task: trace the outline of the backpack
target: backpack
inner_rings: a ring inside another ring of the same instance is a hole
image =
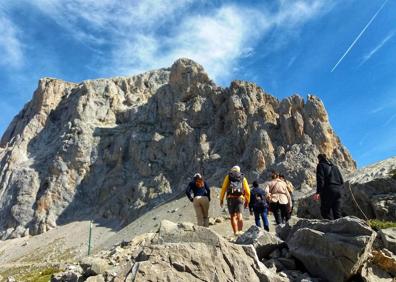
[[[195,186],[198,188],[204,188],[204,180],[201,178],[197,178],[195,181]]]
[[[230,182],[228,187],[227,192],[228,195],[237,196],[241,196],[244,194],[243,179],[243,174],[235,172],[230,172],[229,175],[229,182]]]
[[[268,204],[266,198],[265,192],[263,193],[254,193],[254,203],[253,205],[254,209],[262,210],[268,207]],[[260,189],[260,191],[264,191],[262,190]]]

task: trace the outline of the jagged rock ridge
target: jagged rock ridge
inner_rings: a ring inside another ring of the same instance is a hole
[[[327,114],[323,104],[317,97],[309,95],[307,101],[296,95],[280,101],[252,83],[241,81],[233,81],[229,88],[220,88],[213,83],[200,65],[188,59],[179,59],[170,68],[153,71],[132,77],[92,80],[76,84],[48,78],[41,79],[32,99],[14,119],[2,137],[0,151],[0,238],[7,238],[40,233],[68,221],[99,217],[114,218],[126,223],[152,207],[179,194],[193,173],[200,170],[211,184],[217,186],[230,166],[239,164],[250,180],[266,178],[270,169],[276,169],[288,175],[296,186],[305,188],[314,186],[316,157],[319,152],[327,153],[345,172],[355,171],[355,163],[330,126]]]

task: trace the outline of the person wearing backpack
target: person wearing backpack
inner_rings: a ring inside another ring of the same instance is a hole
[[[269,202],[270,208],[274,215],[275,220],[277,225],[286,223],[288,219],[288,215],[291,209],[291,197],[287,187],[286,183],[280,179],[278,174],[276,172],[272,172],[272,180],[266,184],[265,190],[267,194],[267,198]]]
[[[250,200],[250,191],[247,180],[241,172],[239,166],[235,166],[231,168],[229,173],[225,176],[220,193],[220,206],[223,207],[224,200],[225,194],[227,199],[227,205],[230,216],[232,229],[233,229],[234,235],[239,235],[243,228],[243,220],[242,216],[243,208],[247,208],[249,204]]]
[[[249,206],[250,214],[252,215],[254,214],[256,226],[261,227],[260,218],[262,219],[264,228],[267,231],[269,231],[268,210],[268,203],[267,203],[265,190],[261,189],[258,184],[256,180],[253,183],[253,189],[251,190],[251,194]]]
[[[188,198],[193,204],[195,211],[197,219],[197,225],[202,226],[209,227],[209,217],[208,217],[210,197],[210,191],[209,187],[206,182],[200,174],[196,173],[193,178],[193,179],[188,185],[186,190],[186,194]],[[193,193],[193,197],[191,196],[191,192]]]
[[[344,186],[344,181],[342,176],[337,166],[331,163],[327,158],[326,154],[319,154],[318,159],[319,163],[318,163],[316,171],[317,185],[317,192],[313,195],[314,200],[321,200],[321,216],[325,219],[331,219],[331,211],[334,219],[342,217],[341,210],[341,193]]]
[[[279,174],[279,178],[286,183],[287,188],[289,192],[291,199],[291,205],[290,212],[288,214],[286,221],[287,221],[291,218],[292,210],[293,212],[294,202],[294,196],[293,198],[294,187],[292,183],[288,180],[287,180],[283,174]]]

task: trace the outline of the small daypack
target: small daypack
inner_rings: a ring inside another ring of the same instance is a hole
[[[195,186],[198,188],[204,188],[204,180],[201,178],[197,178],[195,181]]]
[[[268,207],[268,203],[267,202],[265,193],[254,193],[255,200],[253,205],[254,209],[262,210],[263,209]],[[262,192],[264,192],[261,189],[259,190]]]
[[[227,194],[233,196],[241,196],[244,194],[243,179],[243,174],[242,174],[238,172],[230,172],[229,175],[229,186],[227,190]]]

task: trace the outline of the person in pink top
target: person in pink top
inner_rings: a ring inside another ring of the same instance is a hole
[[[270,204],[270,210],[273,212],[276,224],[284,224],[288,219],[288,215],[291,210],[291,203],[292,203],[290,194],[287,188],[287,184],[279,178],[279,175],[274,170],[271,177],[273,179],[265,184],[265,190],[267,194],[267,198]]]

